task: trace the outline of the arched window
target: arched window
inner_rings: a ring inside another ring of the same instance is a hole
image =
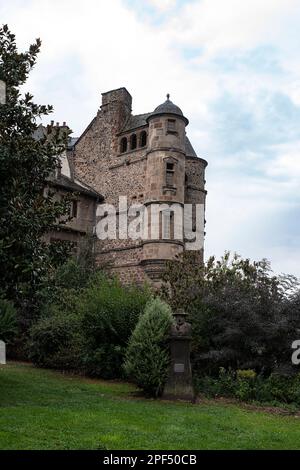
[[[121,153],[125,153],[127,150],[127,139],[128,138],[124,137],[121,139],[120,146],[120,151]]]
[[[147,143],[147,135],[146,131],[142,131],[140,135],[140,147],[145,147]]]
[[[137,138],[136,134],[132,134],[130,137],[130,149],[132,150],[136,149],[137,145]]]

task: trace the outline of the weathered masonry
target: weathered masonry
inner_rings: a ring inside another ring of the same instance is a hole
[[[72,139],[72,144],[68,152],[68,158],[72,165],[75,177],[103,195],[106,203],[113,204],[118,208],[119,196],[127,196],[128,204],[141,203],[150,208],[154,203],[205,204],[205,170],[207,163],[204,159],[198,158],[186,134],[187,119],[183,114],[180,108],[171,102],[168,95],[167,100],[156,108],[153,112],[139,115],[131,115],[132,97],[125,88],[119,88],[102,94],[102,104],[95,117],[78,139]],[[142,240],[122,239],[97,241],[96,252],[98,263],[110,262],[110,269],[118,275],[124,282],[149,280],[153,283],[159,282],[164,263],[185,249],[185,240],[175,240],[171,220],[169,233],[167,237],[158,230],[159,236],[154,239]],[[202,225],[203,231],[205,222],[203,216]]]

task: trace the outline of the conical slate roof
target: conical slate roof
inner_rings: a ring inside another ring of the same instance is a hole
[[[151,117],[158,115],[167,114],[169,114],[179,116],[183,118],[186,122],[186,124],[188,124],[188,120],[183,114],[182,110],[169,99],[169,93],[167,96],[167,100],[163,103],[156,107],[153,113],[151,113],[147,120]]]
[[[159,105],[154,111],[154,113],[167,113],[176,114],[182,116],[183,116],[183,113],[181,109],[176,105],[168,98],[165,102]]]

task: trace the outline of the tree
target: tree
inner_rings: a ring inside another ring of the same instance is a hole
[[[15,37],[6,24],[0,30],[0,79],[6,83],[6,102],[0,106],[0,179],[1,183],[0,196],[0,258],[1,264],[0,283],[6,298],[13,300],[21,315],[23,326],[28,326],[37,311],[39,288],[47,271],[65,260],[69,248],[60,244],[48,245],[43,241],[43,236],[52,228],[59,217],[68,213],[69,207],[68,200],[56,201],[51,192],[46,196],[44,191],[46,179],[56,170],[59,164],[58,156],[65,148],[67,136],[58,135],[50,141],[45,139],[36,140],[34,136],[39,118],[52,112],[52,105],[38,105],[33,102],[33,96],[27,93],[23,96],[19,88],[24,85],[31,70],[34,66],[42,43],[39,39],[25,52],[18,52]]]
[[[170,360],[169,350],[167,340],[172,322],[172,313],[169,305],[157,298],[155,298],[146,305],[145,312],[140,318],[128,344],[124,368],[128,376],[144,391],[146,395],[157,397],[161,394],[167,377],[168,367]]]
[[[169,263],[166,271],[163,295],[173,307],[183,307],[190,313],[193,330],[193,341],[192,348],[194,368],[199,372],[217,374],[220,367],[239,369],[254,369],[258,372],[268,374],[273,371],[285,370],[291,372],[291,345],[293,340],[297,338],[297,329],[300,325],[299,297],[296,292],[299,287],[297,279],[290,276],[274,276],[267,260],[252,262],[248,259],[243,259],[237,255],[232,256],[227,252],[219,261],[212,257],[205,263],[195,264],[192,255],[188,252],[176,260]]]

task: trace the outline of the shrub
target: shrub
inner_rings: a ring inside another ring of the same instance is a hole
[[[275,405],[300,405],[300,373],[293,376],[286,376],[276,373],[272,374],[268,377],[264,377],[256,374],[254,370],[239,370],[235,372],[231,370],[221,369],[217,378],[209,376],[196,377],[195,381],[195,385],[197,392],[210,397],[231,397],[236,398],[242,401],[251,401]]]
[[[125,354],[128,341],[148,300],[151,296],[150,289],[131,286],[127,287],[122,286],[118,279],[109,279],[98,273],[84,292],[80,302],[79,309],[81,313],[82,320],[81,327],[85,342],[83,361],[86,369],[90,375],[106,378],[117,378],[122,377],[123,373],[122,365],[124,361]]]
[[[282,403],[296,403],[300,406],[300,373],[293,376],[287,376],[275,373],[273,373],[265,380],[261,384],[257,391],[257,399],[260,401],[272,401]]]
[[[235,396],[239,399],[243,401],[247,401],[253,399],[255,399],[256,395],[256,372],[250,369],[251,370],[238,370],[236,373],[236,379]]]
[[[67,370],[82,370],[82,360],[83,340],[81,332],[81,320],[76,312],[72,314],[57,310],[53,307],[52,316],[41,318],[31,329],[30,339],[28,345],[29,358],[37,365],[41,367],[46,367]]]
[[[247,401],[256,399],[258,386],[259,382],[256,375],[255,371],[251,370],[242,370],[234,371],[230,369],[226,371],[224,368],[220,368],[219,375],[217,378],[206,376],[196,378],[195,382],[197,391],[211,397],[233,397],[243,401]]]
[[[141,317],[133,333],[128,346],[124,368],[128,376],[144,391],[146,395],[158,397],[162,392],[167,376],[169,360],[169,352],[167,342],[168,335],[172,322],[172,314],[169,306],[157,297],[146,305],[145,312]]]
[[[133,287],[124,287],[115,279],[110,279],[99,273],[90,274],[86,280],[83,275],[85,271],[75,260],[71,260],[56,271],[52,281],[53,292],[45,292],[45,304],[41,317],[31,329],[28,345],[28,353],[31,360],[37,365],[45,367],[83,371],[91,375],[106,378],[120,378],[123,372],[122,367],[128,340],[151,294],[148,289]]]
[[[12,303],[4,299],[0,299],[0,340],[7,342],[11,340],[17,332],[16,311]]]

